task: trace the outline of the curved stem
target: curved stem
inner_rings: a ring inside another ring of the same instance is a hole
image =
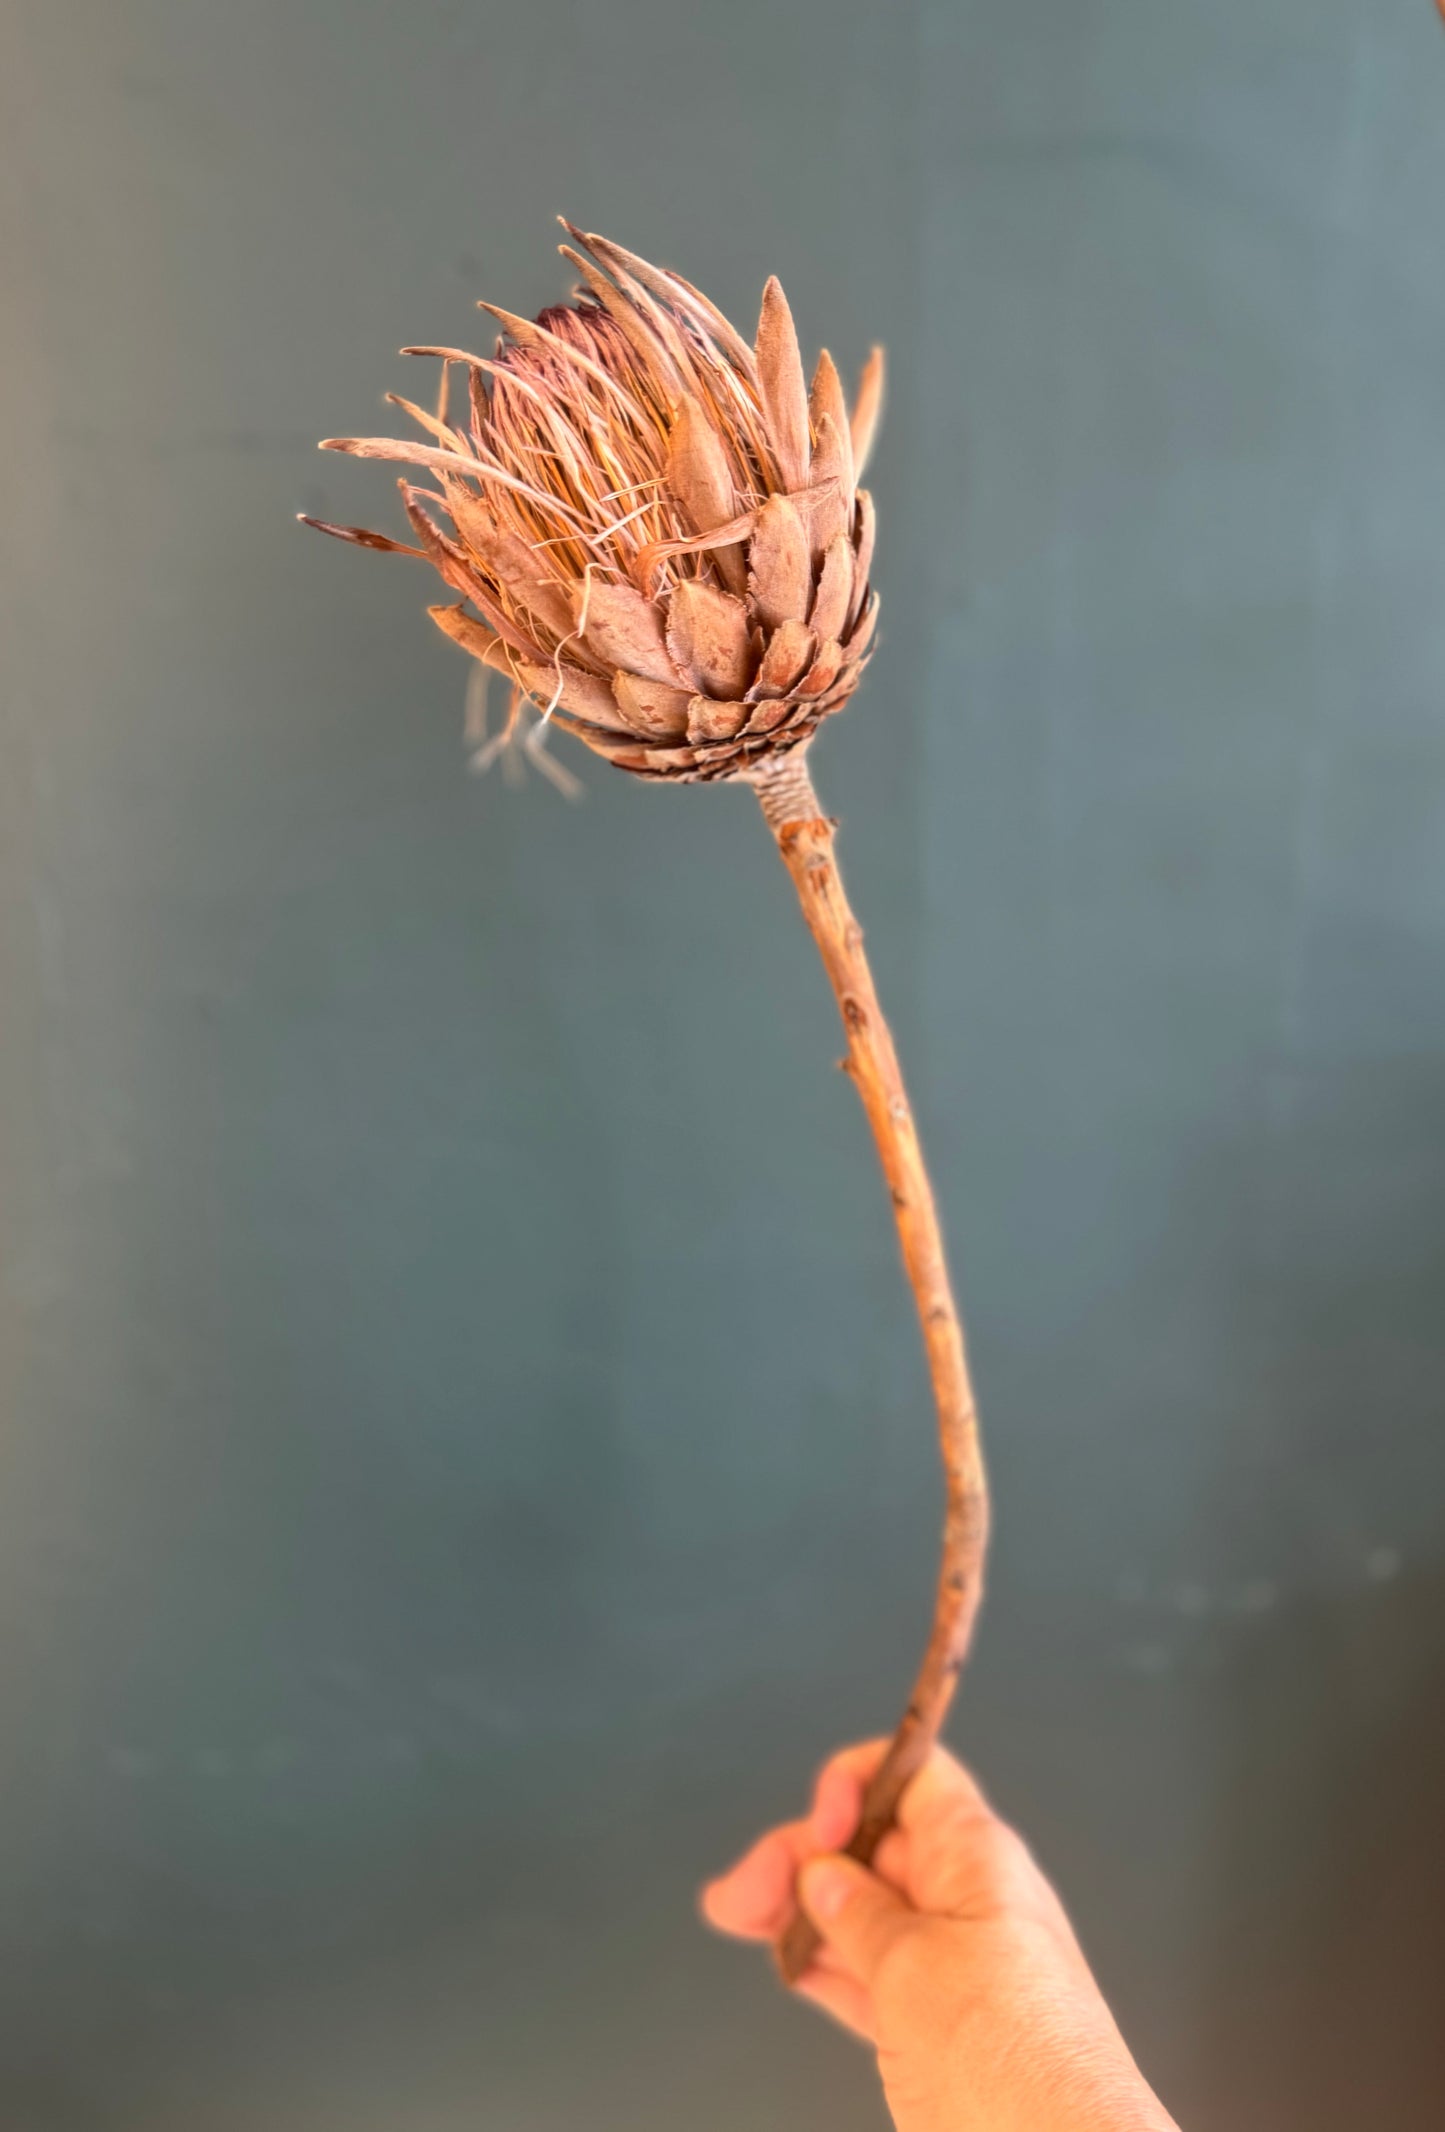
[[[928,1757],[951,1702],[981,1598],[990,1504],[960,1319],[953,1299],[936,1205],[890,1032],[877,997],[859,926],[849,906],[833,852],[834,823],[822,817],[800,747],[757,768],[751,777],[839,1004],[849,1047],[843,1066],[856,1085],[875,1139],[894,1210],[905,1270],[916,1301],[936,1406],[945,1483],[945,1512],[941,1560],[931,1635],[907,1706],[883,1762],[866,1790],[860,1824],[848,1854],[867,1864],[893,1821],[902,1792]],[[798,1913],[778,1941],[777,1958],[784,1977],[792,1983],[804,1972],[819,1943],[810,1923]]]

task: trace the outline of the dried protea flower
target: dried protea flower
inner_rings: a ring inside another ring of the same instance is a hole
[[[331,439],[323,448],[405,462],[431,474],[436,488],[400,485],[418,547],[359,529],[308,521],[344,539],[428,558],[462,602],[429,610],[446,633],[599,755],[644,777],[695,780],[734,777],[804,740],[850,697],[865,662],[879,604],[868,580],[875,521],[870,496],[857,487],[881,401],[882,351],[869,358],[850,420],[834,360],[824,351],[807,388],[790,307],[776,278],[767,285],[754,349],[688,282],[565,224],[580,249],[560,247],[584,277],[577,302],[544,310],[534,323],[487,305],[506,330],[494,360],[446,348],[405,350],[468,368],[470,418],[456,424],[391,395],[433,440]]]
[[[768,281],[754,349],[689,283],[567,223],[586,293],[530,322],[488,306],[507,333],[492,361],[446,347],[406,351],[442,358],[444,388],[436,415],[399,400],[433,442],[338,438],[326,448],[407,462],[432,474],[436,488],[401,487],[418,546],[354,528],[321,524],[342,539],[429,559],[462,602],[430,610],[447,635],[514,682],[512,732],[526,700],[563,728],[609,760],[646,778],[751,782],[795,886],[843,1015],[847,1060],[878,1147],[927,1353],[943,1457],[947,1507],[932,1634],[901,1723],[867,1786],[851,1855],[870,1860],[944,1720],[980,1601],[989,1505],[968,1369],[934,1200],[896,1055],[806,763],[818,724],[847,700],[865,664],[878,604],[869,582],[874,523],[869,496],[857,487],[880,406],[882,353],[869,358],[850,421],[834,363],[825,352],[807,391],[793,321],[778,281]],[[800,1977],[816,1950],[816,1935],[799,1912],[778,1943],[784,1976]],[[465,428],[446,420],[450,366],[468,368],[471,412]]]

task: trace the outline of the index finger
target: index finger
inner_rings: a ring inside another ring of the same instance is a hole
[[[822,1766],[815,1781],[811,1808],[806,1817],[769,1829],[730,1869],[703,1887],[700,1903],[706,1920],[716,1928],[743,1938],[773,1939],[794,1908],[793,1890],[798,1870],[807,1859],[844,1846],[858,1825],[865,1784],[887,1750],[887,1740],[875,1740],[842,1750]]]
[[[861,1818],[865,1790],[882,1764],[892,1742],[888,1739],[872,1739],[841,1750],[824,1765],[818,1776],[810,1825],[825,1847],[843,1849]],[[992,1817],[993,1811],[973,1774],[945,1748],[935,1742],[924,1764],[904,1788],[895,1815],[896,1825],[908,1833],[942,1809]]]
[[[809,1815],[774,1828],[760,1837],[734,1866],[705,1886],[700,1897],[704,1917],[717,1929],[745,1938],[773,1939],[793,1913],[795,1876],[806,1861],[824,1852],[845,1849],[859,1824],[867,1785],[883,1762],[891,1741],[877,1737],[839,1750],[819,1769]],[[989,1809],[971,1775],[945,1750],[935,1746],[927,1762],[902,1794],[897,1823],[907,1833],[943,1809],[988,1815]]]

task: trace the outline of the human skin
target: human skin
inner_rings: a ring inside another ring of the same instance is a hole
[[[885,1837],[869,1870],[838,1854],[857,1824],[865,1787],[888,1743],[875,1741],[842,1750],[822,1768],[807,1817],[771,1830],[701,1895],[703,1916],[719,1931],[742,1939],[773,1942],[799,1900],[821,1935],[822,1948],[796,1989],[873,2047],[896,2132],[1178,2132],[1178,2127],[1143,2079],[1101,1995],[1059,1899],[1018,1835],[992,1811],[969,1772],[939,1747],[902,1796],[896,1827]]]

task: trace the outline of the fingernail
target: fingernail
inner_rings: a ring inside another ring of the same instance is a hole
[[[809,1862],[800,1873],[798,1891],[801,1902],[816,1924],[824,1925],[832,1921],[845,1905],[851,1892],[852,1878],[847,1868],[837,1859],[821,1858]]]

